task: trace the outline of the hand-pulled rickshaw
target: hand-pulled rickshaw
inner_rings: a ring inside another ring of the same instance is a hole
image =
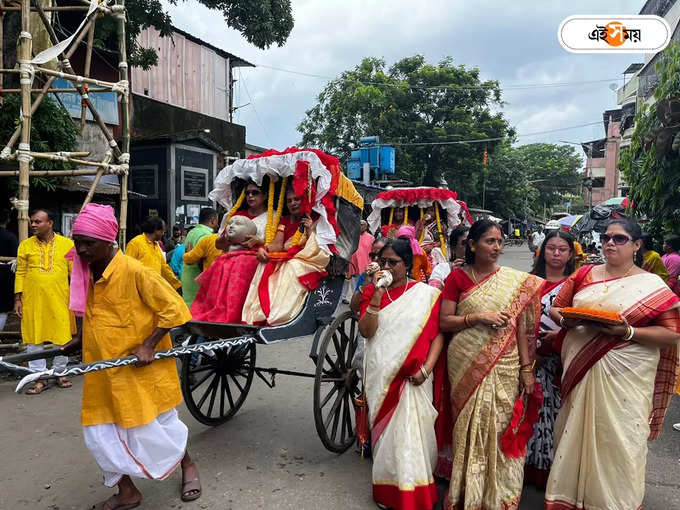
[[[414,188],[398,188],[379,193],[371,205],[372,211],[367,219],[371,231],[376,233],[379,229],[384,238],[393,235],[394,231],[403,225],[415,225],[418,221],[423,227],[419,233],[419,243],[425,247],[437,247],[444,259],[448,259],[447,250],[447,235],[462,222],[468,226],[472,224],[472,220],[465,202],[458,200],[457,192],[446,189],[429,187],[416,187]]]
[[[243,200],[246,183],[252,181],[260,185],[267,179],[269,188],[267,243],[280,218],[286,186],[291,184],[317,217],[316,235],[320,245],[326,245],[333,253],[325,274],[316,288],[308,292],[302,311],[288,323],[275,326],[262,326],[191,321],[183,327],[189,335],[185,342],[186,346],[222,339],[251,338],[249,342],[233,345],[223,349],[193,354],[182,359],[181,370],[182,391],[189,411],[200,422],[209,425],[218,425],[231,419],[244,403],[255,375],[274,388],[276,374],[314,378],[314,420],[319,437],[326,448],[334,452],[344,452],[355,441],[355,424],[353,400],[361,394],[359,378],[353,363],[357,347],[358,329],[355,315],[348,311],[340,311],[349,260],[358,243],[363,200],[349,180],[341,173],[337,159],[319,151],[290,149],[283,152],[268,151],[261,155],[236,161],[222,170],[215,180],[215,187],[210,196],[232,213]],[[309,355],[315,366],[313,374],[256,366],[256,347],[311,336],[313,340]],[[278,194],[277,206],[272,203]]]
[[[341,308],[349,260],[358,245],[363,200],[352,184],[341,172],[337,158],[316,150],[291,148],[282,152],[268,151],[258,156],[237,160],[223,169],[215,179],[215,188],[209,195],[233,214],[242,203],[247,182],[268,183],[269,198],[266,241],[270,241],[281,218],[286,186],[292,185],[297,195],[302,194],[316,220],[316,237],[319,244],[332,252],[328,266],[306,297],[301,312],[287,323],[274,326],[191,321],[182,327],[185,339],[181,346],[155,354],[156,359],[181,356],[180,378],[182,391],[188,410],[199,422],[209,425],[219,425],[231,419],[245,402],[255,375],[274,388],[276,374],[314,378],[313,410],[315,425],[321,441],[328,450],[341,453],[355,442],[354,399],[361,394],[361,382],[354,362],[358,339],[357,319],[354,314]],[[312,335],[313,339],[309,355],[316,368],[313,372],[306,373],[255,366],[257,346],[285,342]],[[135,363],[136,357],[129,357],[68,367],[64,375],[75,375]],[[21,354],[0,359],[0,366],[25,374],[29,370],[12,364],[30,359],[31,355]],[[27,373],[17,390],[34,379],[60,375],[51,370],[40,373]]]

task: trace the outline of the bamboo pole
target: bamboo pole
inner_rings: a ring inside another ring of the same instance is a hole
[[[81,211],[87,204],[91,202],[97,187],[104,173],[104,168],[100,168],[97,172],[90,188],[81,208]],[[107,164],[111,162],[112,156],[108,151],[102,163]]]
[[[90,8],[87,6],[55,6],[51,7],[45,7],[42,9],[46,12],[73,11],[86,11]],[[3,7],[4,12],[21,12],[21,7]],[[30,12],[38,12],[37,9],[32,7]]]
[[[124,250],[126,245],[126,235],[128,196],[128,175],[124,173],[121,177],[121,199],[119,229],[119,242],[120,248]],[[125,10],[121,13],[117,14],[119,21],[118,28],[119,50],[120,55],[119,66],[119,79],[127,81],[128,77],[125,22]],[[125,94],[121,95],[122,147],[123,153],[129,154],[130,150],[129,113],[129,94]],[[125,0],[116,0],[117,5],[125,6]]]
[[[82,170],[72,169],[74,170],[32,170],[29,175],[33,177],[52,177],[75,176],[95,176],[98,171],[93,169],[89,170],[84,169]],[[19,176],[20,170],[2,170],[0,173],[0,177],[14,177]]]
[[[4,50],[3,46],[4,32],[4,14],[3,10],[5,6],[4,5],[4,1],[0,0],[0,68],[4,67]],[[4,74],[0,72],[0,90],[4,89]],[[0,107],[3,103],[3,98],[0,94]]]
[[[78,82],[96,85],[103,87],[109,90],[116,84],[104,81],[77,75],[77,74],[66,73],[59,71],[55,71],[47,68],[39,67],[35,67],[35,73],[39,72],[51,76],[60,77],[70,81],[78,83]],[[70,68],[70,65],[66,67]]]
[[[36,97],[31,106],[31,114],[34,114],[44,98],[49,91],[52,84],[55,81],[56,77],[49,77],[43,87],[41,92]],[[86,33],[85,30],[88,29],[93,20],[90,20],[84,27],[82,32],[77,36],[65,55],[66,58],[70,58],[76,50]],[[13,148],[19,138],[21,131],[21,125],[15,129],[15,130],[6,145],[6,147]],[[0,72],[18,72],[18,70],[0,70]]]
[[[19,201],[17,206],[18,216],[18,225],[19,241],[25,240],[28,236],[28,211],[30,159],[23,154],[19,156]],[[29,72],[23,71],[20,76],[22,113],[20,150],[30,150],[31,110],[31,88],[32,78]],[[18,51],[19,55],[18,62],[27,62],[31,60],[32,50],[32,38],[20,36]],[[21,31],[30,35],[30,0],[21,0]]]
[[[93,48],[93,43],[95,28],[95,23],[93,23],[88,31],[87,48],[84,73],[85,77],[90,77],[91,64],[91,60]],[[86,106],[82,104],[81,109],[81,120],[80,124],[81,132],[84,130],[86,122]]]
[[[78,89],[74,88],[51,88],[48,93],[78,93]],[[21,93],[21,89],[0,89],[0,95],[19,94]],[[96,92],[108,92],[112,89],[108,88],[89,88],[89,93]],[[31,89],[31,93],[39,93],[44,89],[40,88]]]

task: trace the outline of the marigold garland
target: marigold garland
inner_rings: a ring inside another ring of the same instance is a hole
[[[272,229],[271,229],[274,217],[273,206],[274,200],[275,184],[272,177],[270,176],[268,193],[267,208],[267,219],[265,231],[265,245],[268,245],[274,237],[276,230],[274,229],[272,234]]]
[[[393,221],[394,209],[394,207],[391,207],[390,210],[388,225],[391,225]]]
[[[403,208],[404,212],[404,216],[403,223],[404,226],[408,225],[408,214],[409,210],[407,206]]]
[[[439,209],[436,203],[434,205],[436,221],[437,225],[438,232],[442,253],[445,259],[448,259],[444,238],[442,231],[442,227]]]
[[[229,211],[227,214],[226,221],[225,219],[224,225],[226,226],[234,214],[238,211],[242,204],[245,198],[245,192],[246,188],[244,187],[239,197],[233,206]]]
[[[424,214],[423,207],[419,208],[420,214],[421,230],[422,228],[421,233],[419,237],[419,243],[423,244],[422,243],[424,239],[425,235]]]
[[[297,246],[302,243],[301,242],[304,232],[302,232],[298,229],[295,233],[291,240],[291,247]]]
[[[282,214],[286,191],[287,177],[283,177],[275,216],[271,222],[269,220],[269,216],[271,213],[272,209],[269,209],[268,214],[268,224],[266,233],[265,244],[268,245],[274,240],[280,221]],[[270,201],[273,201],[271,190],[272,186],[270,181]]]

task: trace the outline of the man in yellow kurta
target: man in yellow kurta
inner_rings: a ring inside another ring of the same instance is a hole
[[[33,236],[21,242],[18,247],[15,286],[15,312],[21,320],[22,339],[29,353],[43,348],[44,342],[62,346],[72,339],[72,327],[71,314],[68,309],[70,264],[64,257],[73,246],[73,242],[69,239],[57,234],[53,230],[53,219],[46,210],[35,210],[30,216],[30,225]],[[47,388],[46,383],[39,381],[27,390],[26,394],[39,394]],[[31,369],[41,371],[46,369],[46,359],[28,361]],[[54,368],[64,368],[68,360],[67,356],[56,356],[54,360]],[[64,389],[72,385],[66,378],[58,378],[58,385]]]
[[[143,221],[141,225],[143,233],[130,240],[126,248],[125,254],[140,261],[144,265],[152,269],[159,274],[175,289],[181,288],[182,284],[167,263],[158,243],[161,240],[164,233],[165,225],[162,219],[156,216],[149,216]]]
[[[182,470],[182,501],[196,500],[202,493],[197,467],[186,451],[187,427],[179,420],[176,408],[182,399],[175,361],[171,359],[153,361],[154,351],[171,348],[169,329],[183,324],[192,318],[182,299],[158,273],[119,251],[113,245],[117,232],[117,223],[110,207],[90,203],[77,217],[73,229],[75,252],[69,255],[74,261],[70,305],[77,315],[83,314],[82,338],[76,339],[63,348],[67,351],[82,347],[84,363],[134,354],[139,360],[136,366],[118,367],[85,375],[81,418],[86,443],[103,472],[105,486],[118,486],[119,492],[104,503],[103,509],[128,508],[139,503],[143,498],[130,477],[164,479],[181,464]]]
[[[185,253],[183,257],[184,264],[194,265],[198,265],[201,267],[201,271],[206,271],[220,255],[225,252],[216,248],[215,244],[218,234],[212,234],[202,238],[190,251]]]

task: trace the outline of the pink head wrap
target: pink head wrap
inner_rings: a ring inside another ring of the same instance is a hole
[[[83,208],[74,221],[72,235],[81,235],[110,242],[115,242],[118,234],[118,224],[112,206],[90,203]],[[67,253],[66,258],[73,261],[73,266],[71,278],[69,308],[79,316],[84,315],[89,288],[90,272],[89,263],[83,262],[78,255],[74,247]]]
[[[407,238],[410,243],[413,255],[417,255],[423,253],[422,249],[419,243],[415,238],[415,227],[409,225],[405,226],[402,226],[397,230],[396,235],[397,238]]]

